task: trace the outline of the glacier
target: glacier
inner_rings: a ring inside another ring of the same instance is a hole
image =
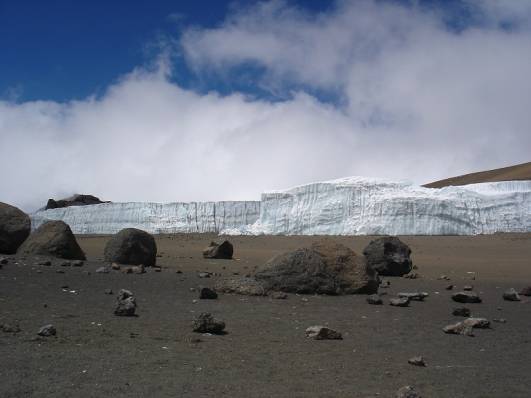
[[[500,232],[531,232],[531,181],[511,181],[473,184],[440,188],[425,188],[406,181],[393,181],[362,177],[351,177],[307,184],[284,190],[262,193],[260,201],[243,201],[172,203],[109,203],[38,211],[31,216],[34,229],[47,220],[64,220],[77,234],[105,234],[114,233],[125,227],[135,227],[152,233],[201,232],[211,232],[228,235],[246,234],[321,235],[464,235],[490,234]]]

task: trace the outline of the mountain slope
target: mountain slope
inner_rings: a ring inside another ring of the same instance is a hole
[[[447,186],[455,186],[475,183],[494,182],[516,180],[531,180],[531,162],[521,164],[497,169],[467,174],[437,181],[423,185],[424,187],[431,188],[439,188]]]

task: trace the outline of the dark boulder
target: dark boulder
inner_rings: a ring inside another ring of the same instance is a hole
[[[410,248],[396,237],[384,237],[371,241],[363,252],[367,260],[368,265],[380,275],[389,276],[402,276],[412,271],[412,261],[410,257],[411,252]]]
[[[45,210],[57,208],[62,208],[72,206],[81,206],[98,204],[105,203],[110,203],[102,201],[98,198],[92,195],[76,194],[68,198],[57,200],[49,199],[45,208]]]
[[[114,312],[115,315],[120,316],[135,316],[136,309],[137,307],[136,300],[132,292],[128,290],[121,289],[117,296],[117,303]]]
[[[207,248],[203,250],[203,258],[222,259],[232,259],[233,255],[233,245],[228,241],[226,240],[220,243],[215,242],[211,242]]]
[[[254,277],[262,285],[266,291],[281,291],[289,293],[312,294],[373,294],[377,292],[379,282],[376,273],[367,266],[364,258],[345,246],[329,240],[323,240],[314,244],[309,248],[302,248],[276,256],[255,273]]]
[[[223,321],[215,319],[210,313],[201,313],[193,322],[193,331],[198,333],[202,333],[223,334],[226,325]]]
[[[104,255],[105,261],[112,263],[137,265],[154,266],[156,262],[157,247],[153,236],[145,231],[133,228],[128,228],[122,230],[113,236],[107,243],[104,250]]]
[[[85,255],[78,244],[74,235],[68,225],[62,221],[48,221],[35,230],[18,249],[17,255],[28,256],[40,255],[73,260],[86,260]]]
[[[16,207],[0,202],[0,253],[9,254],[14,254],[20,246],[30,234],[31,230],[31,222],[29,216]]]
[[[469,291],[461,291],[463,292],[458,292],[453,294],[452,296],[452,300],[456,302],[463,303],[480,303],[483,301],[482,300],[477,293]]]

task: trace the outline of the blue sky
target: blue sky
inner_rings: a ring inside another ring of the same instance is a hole
[[[19,101],[38,100],[43,99],[61,101],[84,98],[90,95],[100,95],[114,80],[138,66],[147,63],[160,48],[160,41],[178,37],[182,31],[191,27],[212,28],[220,25],[232,10],[250,7],[256,2],[245,0],[234,1],[212,0],[187,1],[103,0],[84,1],[52,0],[48,1],[0,0],[0,47],[2,51],[0,67],[0,97]],[[242,91],[274,100],[281,94],[265,91],[255,85],[253,80],[263,71],[255,65],[244,65],[238,71],[238,79],[221,78],[215,75],[196,77],[176,51],[173,58],[174,80],[183,86],[201,91],[216,90],[223,93]],[[445,13],[448,25],[461,28],[477,22],[471,15],[471,6],[458,0],[433,0],[416,2],[405,0],[397,0],[388,2],[436,10]],[[311,13],[325,12],[335,6],[334,1],[316,0],[287,1],[292,5]],[[336,100],[333,92],[313,89],[313,93],[324,100]]]
[[[85,192],[113,201],[177,201],[258,199],[261,192],[316,181],[357,175],[423,183],[455,175],[529,161],[531,142],[531,0],[497,0],[401,1],[367,0],[307,1],[271,0],[261,2],[171,1],[0,1],[0,159],[13,166],[0,187],[0,200],[32,211],[48,200]]]

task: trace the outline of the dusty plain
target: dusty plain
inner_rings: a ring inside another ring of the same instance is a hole
[[[366,296],[305,296],[290,294],[287,300],[221,294],[218,300],[198,300],[197,286],[213,286],[219,275],[246,274],[278,253],[307,245],[320,237],[292,236],[229,237],[235,248],[235,260],[205,260],[200,252],[216,235],[157,235],[159,273],[149,268],[146,274],[94,273],[101,264],[106,236],[77,236],[89,260],[81,267],[61,267],[58,262],[50,266],[38,265],[31,259],[11,259],[0,271],[0,323],[19,324],[20,333],[0,333],[0,397],[389,397],[393,397],[399,387],[412,384],[425,397],[531,397],[531,297],[523,297],[521,302],[507,302],[502,299],[503,290],[513,287],[518,290],[531,284],[531,234],[498,234],[490,236],[460,237],[453,236],[401,237],[411,248],[419,279],[388,278],[391,287],[379,291],[387,294],[381,306],[366,304]],[[464,305],[452,302],[448,284],[455,284],[454,292],[471,284],[484,300],[482,304],[467,304],[474,316],[487,317],[492,323],[491,329],[475,330],[475,337],[443,334],[442,327],[463,319],[452,316],[452,309]],[[200,312],[210,312],[227,323],[227,334],[222,336],[194,334],[190,323]],[[121,287],[133,291],[138,301],[138,317],[117,317],[113,313],[117,293]],[[306,339],[304,331],[309,325],[327,325],[343,333],[343,341],[317,341]],[[387,300],[397,292],[426,291],[431,295],[423,302],[413,302],[406,309],[389,306]],[[332,237],[361,253],[372,237]],[[35,333],[48,322],[56,326],[58,336],[43,338]],[[427,367],[409,366],[408,358],[423,355]],[[198,271],[217,273],[210,278],[198,278]],[[113,289],[114,295],[105,294],[105,289]],[[504,317],[506,323],[492,322]],[[444,274],[451,280],[437,279]]]

